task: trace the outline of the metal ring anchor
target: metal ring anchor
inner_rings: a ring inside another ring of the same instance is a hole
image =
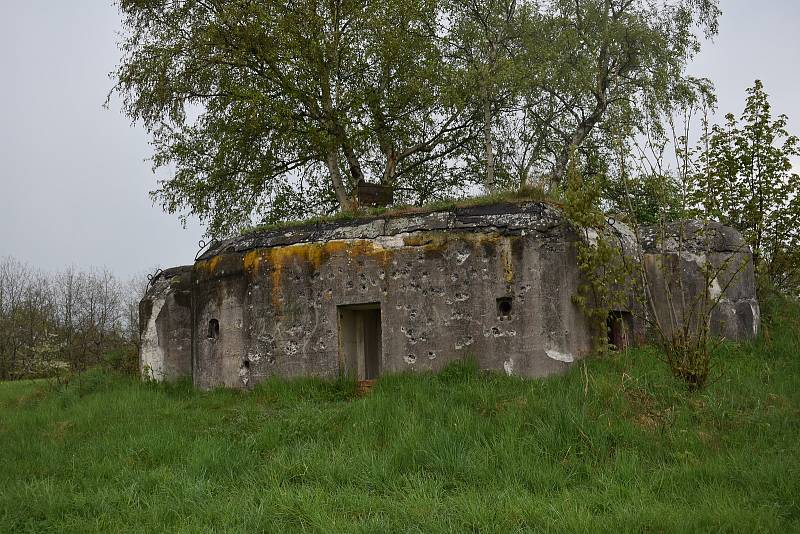
[[[159,268],[154,272],[156,273],[149,274],[147,275],[148,283],[148,287],[154,284],[155,282],[160,276],[163,272],[163,270]]]
[[[195,261],[199,260],[198,259],[203,253],[210,245],[214,244],[213,240],[207,243],[206,241],[201,239],[198,243],[199,249],[196,255],[195,256]]]

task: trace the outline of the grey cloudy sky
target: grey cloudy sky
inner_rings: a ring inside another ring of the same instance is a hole
[[[111,84],[107,76],[117,63],[116,33],[119,29],[119,15],[110,0],[0,0],[0,256],[10,255],[44,269],[55,270],[71,264],[81,268],[106,267],[121,276],[129,276],[154,266],[165,267],[192,262],[202,231],[197,224],[183,230],[176,216],[168,216],[152,205],[147,194],[156,181],[146,160],[150,153],[145,132],[131,126],[114,105],[109,111],[101,108]],[[722,0],[723,16],[718,37],[706,46],[689,71],[713,79],[718,89],[720,112],[741,112],[745,92],[756,78],[763,79],[775,110],[790,116],[790,131],[800,134],[800,101],[798,97],[800,46],[800,3],[796,0]]]

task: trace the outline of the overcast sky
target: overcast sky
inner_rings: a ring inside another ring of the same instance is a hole
[[[71,264],[80,268],[107,267],[124,278],[154,266],[167,267],[192,262],[203,230],[196,224],[183,229],[177,217],[164,214],[147,196],[156,183],[147,159],[150,153],[146,133],[132,126],[115,105],[109,111],[101,107],[111,85],[107,75],[119,61],[116,41],[120,18],[110,0],[0,0],[0,256],[10,255],[43,269],[56,270]],[[720,112],[741,112],[745,91],[757,77],[763,80],[775,111],[790,115],[790,132],[800,134],[800,68],[800,0],[722,0],[723,16],[718,37],[706,47],[689,71],[711,78],[717,86]]]

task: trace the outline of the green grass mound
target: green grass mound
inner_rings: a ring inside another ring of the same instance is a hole
[[[468,362],[452,366],[439,375],[396,376],[383,378],[368,397],[357,398],[353,382],[269,381],[251,392],[195,392],[188,383],[162,386],[94,372],[57,389],[41,382],[0,384],[0,532],[305,531],[326,532],[565,531],[797,531],[800,527],[800,397],[799,314],[793,312],[770,325],[764,338],[754,345],[728,346],[718,355],[715,379],[703,392],[691,393],[670,375],[652,350],[633,351],[577,365],[567,376],[544,380],[524,380],[480,372]]]
[[[366,207],[351,211],[341,211],[329,216],[323,215],[304,219],[283,221],[258,225],[253,227],[243,229],[241,234],[246,235],[297,227],[334,222],[390,217],[439,212],[503,203],[545,202],[557,204],[555,200],[539,189],[531,187],[521,189],[497,192],[493,194],[455,199],[447,199],[435,201],[416,206],[410,205],[394,205],[386,207]]]

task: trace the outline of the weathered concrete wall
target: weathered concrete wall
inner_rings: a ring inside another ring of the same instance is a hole
[[[195,331],[195,384],[206,388],[218,385],[245,387],[271,376],[336,376],[345,368],[340,349],[338,307],[379,303],[382,326],[381,374],[418,370],[437,370],[451,361],[469,355],[476,357],[483,368],[527,376],[542,376],[565,370],[569,363],[587,354],[591,348],[582,313],[570,301],[579,281],[571,235],[557,211],[541,203],[522,206],[508,205],[297,229],[235,239],[218,245],[204,255],[194,267]],[[219,338],[207,335],[210,321],[219,320]]]
[[[187,266],[167,270],[161,273],[148,290],[147,294],[140,304],[140,334],[141,338],[140,365],[142,376],[159,381],[171,381],[192,375],[192,366],[191,267]]]
[[[666,334],[687,322],[695,326],[697,318],[703,317],[702,310],[714,306],[711,316],[711,333],[716,337],[739,341],[755,339],[760,327],[760,313],[751,251],[740,234],[734,229],[715,222],[705,223],[693,220],[673,223],[660,232],[657,228],[645,228],[642,232],[642,246],[644,250],[644,259],[657,316]]]
[[[509,204],[302,226],[239,237],[215,244],[190,268],[171,269],[158,278],[142,303],[142,371],[159,380],[191,375],[197,387],[249,387],[271,376],[288,377],[309,376],[334,377],[342,373],[372,374],[376,364],[357,360],[377,353],[378,374],[440,369],[449,362],[469,356],[476,358],[482,368],[524,376],[544,376],[565,371],[571,363],[591,353],[591,336],[583,313],[571,302],[581,280],[574,247],[577,238],[558,210],[544,203]],[[666,287],[690,295],[702,290],[700,274],[706,264],[719,268],[710,292],[722,295],[712,326],[714,333],[733,339],[750,339],[758,332],[758,310],[751,259],[738,234],[718,225],[709,245],[690,224],[689,238],[678,248],[675,236],[644,233],[645,260],[660,315],[666,316]],[[615,225],[621,249],[629,258],[638,256],[635,236],[623,225]],[[644,327],[629,314],[642,311],[632,303],[629,310],[614,310],[637,340]],[[381,331],[380,347],[358,337]],[[679,273],[681,282],[670,281],[665,272]]]

